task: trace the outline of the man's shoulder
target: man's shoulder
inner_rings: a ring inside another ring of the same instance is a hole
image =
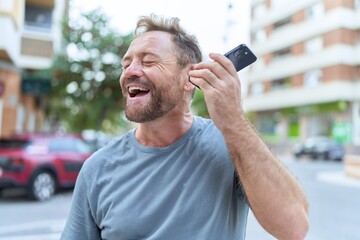
[[[194,121],[197,127],[198,128],[205,129],[209,128],[213,128],[216,127],[212,120],[210,118],[206,118],[199,116],[194,116]]]
[[[111,140],[105,145],[92,154],[86,161],[84,165],[84,167],[97,168],[101,166],[99,165],[105,165],[109,163],[113,157],[117,155],[121,155],[123,151],[127,151],[125,145],[128,145],[131,132],[130,130],[122,135],[117,137],[115,137]]]
[[[196,126],[202,133],[206,134],[210,134],[214,136],[214,133],[221,134],[219,129],[218,129],[214,123],[210,118],[206,118],[197,116],[195,116],[195,122]]]

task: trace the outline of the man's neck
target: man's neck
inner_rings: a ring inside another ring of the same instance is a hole
[[[190,128],[193,121],[193,115],[189,112],[181,116],[173,117],[163,117],[150,122],[141,123],[135,134],[137,140],[142,144],[146,146],[153,147],[165,147],[170,145],[183,136]]]

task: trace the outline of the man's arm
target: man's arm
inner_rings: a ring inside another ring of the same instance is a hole
[[[304,239],[308,230],[307,203],[306,198],[299,184],[286,168],[278,161],[258,135],[246,118],[243,112],[241,104],[241,90],[240,81],[234,68],[231,62],[223,56],[219,54],[209,54],[215,62],[205,62],[194,65],[194,69],[189,73],[191,82],[197,85],[203,90],[208,109],[210,116],[214,122],[221,131],[226,141],[233,162],[247,196],[251,208],[259,222],[267,231],[278,239],[284,239],[288,240],[295,239]]]
[[[223,132],[229,150],[252,210],[261,225],[270,233],[278,239],[304,239],[308,229],[307,212],[307,202],[304,194],[298,183],[294,178],[274,156],[258,136],[250,124],[245,118],[236,123],[239,126]]]
[[[101,239],[99,229],[94,221],[93,217],[92,217],[87,196],[86,187],[86,183],[84,175],[83,169],[81,170],[76,183],[74,190],[72,199],[72,203],[69,215],[61,236],[61,240],[66,240],[75,239],[80,240],[97,239]]]

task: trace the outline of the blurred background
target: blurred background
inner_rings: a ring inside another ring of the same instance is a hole
[[[122,70],[120,61],[133,37],[133,29],[139,16],[153,13],[180,18],[182,25],[190,32],[197,36],[206,61],[210,52],[224,53],[241,43],[246,43],[258,57],[257,61],[249,67],[239,72],[242,83],[242,95],[245,113],[277,157],[295,174],[310,199],[310,229],[307,240],[360,239],[360,98],[360,0],[300,0],[296,1],[274,0],[228,0],[224,1],[156,0],[152,1],[134,0],[129,2],[104,0],[0,0],[0,227],[0,239],[58,239],[69,209],[71,198],[71,189],[64,188],[64,183],[74,179],[84,160],[84,143],[89,146],[86,151],[95,151],[114,137],[133,127],[124,117],[122,95],[118,80]],[[250,212],[247,239],[273,239],[259,225]],[[81,148],[69,143],[69,148],[53,149],[51,139],[60,135],[81,139]],[[39,184],[49,194],[45,195],[33,191],[36,177],[41,176],[37,159],[46,157],[49,167],[41,166],[41,173],[47,173],[45,183]],[[197,91],[192,106],[194,114],[207,117],[207,111],[201,91]],[[35,201],[30,200],[18,190],[17,186],[29,193]],[[53,167],[54,161],[60,160],[65,167],[61,169]],[[34,167],[30,170],[24,167],[29,160]],[[79,155],[76,163],[72,162],[75,153]],[[73,176],[64,174],[71,169]]]

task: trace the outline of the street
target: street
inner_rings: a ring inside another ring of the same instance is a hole
[[[360,180],[350,179],[344,175],[342,163],[337,162],[313,161],[306,159],[295,161],[289,158],[284,158],[283,161],[288,168],[292,171],[303,187],[307,195],[310,205],[309,215],[310,217],[310,229],[306,240],[360,240]],[[28,240],[32,239],[41,240],[46,240],[59,239],[61,231],[65,223],[65,220],[69,210],[71,199],[71,191],[65,191],[58,194],[51,200],[43,203],[28,201],[21,193],[5,192],[0,199],[0,240]],[[250,212],[248,222],[247,239],[254,240],[252,239],[270,240],[274,239],[261,228],[252,214]]]

